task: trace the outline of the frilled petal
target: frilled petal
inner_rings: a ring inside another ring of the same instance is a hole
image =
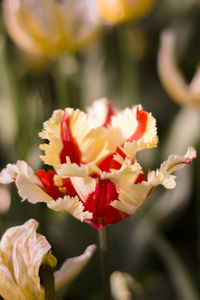
[[[40,145],[40,148],[45,151],[45,155],[41,156],[41,159],[47,164],[51,165],[56,166],[60,164],[60,159],[59,155],[63,147],[62,141],[61,138],[61,123],[63,116],[63,111],[61,110],[56,110],[48,121],[44,122],[43,127],[44,127],[43,131],[39,133],[39,136],[43,139],[49,140],[49,144],[44,144]]]
[[[106,140],[103,135],[103,128],[98,128],[94,129],[89,127],[86,114],[77,109],[78,110],[74,110],[66,108],[64,112],[60,111],[53,115],[51,119],[44,123],[44,130],[40,133],[40,137],[49,140],[49,144],[40,145],[41,149],[45,151],[45,155],[41,157],[45,163],[52,165],[57,169],[59,168],[61,164],[69,162],[79,164],[82,162],[87,163],[92,162],[94,163],[109,153],[108,144]]]
[[[84,207],[82,203],[79,199],[78,197],[72,197],[66,196],[63,198],[58,198],[55,202],[54,200],[47,203],[47,206],[52,209],[56,211],[64,211],[69,213],[73,216],[78,219],[82,222],[86,220],[90,220],[92,218],[93,214],[87,211],[84,211]]]
[[[96,245],[91,245],[86,248],[86,249],[82,255],[68,259],[64,262],[60,269],[54,273],[55,283],[55,289],[58,290],[63,286],[67,284],[73,280],[82,270],[88,262],[96,249]]]
[[[127,157],[122,164],[121,168],[118,170],[111,169],[111,172],[108,173],[104,172],[100,173],[101,179],[108,179],[114,183],[115,183],[116,186],[121,186],[119,187],[125,189],[134,183],[137,179],[139,175],[144,173],[143,172],[142,168],[139,163],[135,161],[135,162],[133,165],[131,162]]]
[[[150,147],[156,147],[158,139],[157,134],[156,122],[150,113],[143,111],[141,105],[135,106],[131,109],[127,108],[113,116],[111,120],[111,126],[114,128],[118,128],[121,132],[124,142],[134,142],[140,143],[139,150]]]
[[[131,215],[139,208],[147,197],[158,185],[163,185],[165,188],[170,189],[174,188],[176,184],[176,176],[172,175],[171,176],[171,172],[181,168],[186,164],[190,164],[194,160],[196,156],[196,152],[194,148],[190,147],[189,146],[188,150],[184,156],[174,155],[169,156],[168,160],[163,163],[160,168],[155,171],[149,172],[146,180],[141,181],[141,183],[134,184],[126,189],[120,187],[120,183],[118,184],[118,188],[119,198],[111,203],[112,206],[121,211]]]
[[[16,295],[16,299],[22,300],[27,299],[33,300],[38,299],[44,300],[44,289],[40,286],[39,270],[43,257],[50,250],[50,245],[44,236],[37,233],[36,232],[38,224],[34,219],[31,219],[23,225],[14,227],[7,230],[3,236],[0,243],[0,272],[2,273],[1,284],[4,279],[6,284],[2,288],[0,283],[0,293],[6,300],[12,299],[11,297]],[[7,295],[4,294],[6,285],[8,288]]]
[[[77,164],[73,163],[71,163],[69,159],[67,159],[67,163],[62,165],[57,171],[58,175],[62,177],[82,177],[90,175],[96,173],[97,173],[101,170],[93,163],[90,163],[85,165],[83,164],[79,166]]]

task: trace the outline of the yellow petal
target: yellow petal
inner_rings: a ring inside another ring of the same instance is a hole
[[[99,9],[102,17],[105,21],[112,23],[117,23],[124,22],[130,20],[135,20],[144,16],[152,7],[155,1],[153,0],[108,0],[98,0]]]

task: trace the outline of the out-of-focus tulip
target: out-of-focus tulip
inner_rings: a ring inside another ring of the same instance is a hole
[[[11,198],[9,190],[4,186],[1,186],[0,184],[0,214],[6,214],[10,207]]]
[[[137,299],[143,299],[144,297],[144,293],[142,287],[130,274],[122,272],[116,271],[112,273],[110,278],[111,288],[112,295],[115,300],[130,300],[135,299],[135,295]]]
[[[187,105],[200,106],[200,68],[198,68],[189,85],[184,79],[183,75],[176,65],[175,53],[175,41],[176,37],[174,32],[170,30],[165,30],[161,36],[160,45],[158,55],[158,71],[160,79],[166,91],[172,99],[181,105]]]
[[[118,23],[130,20],[135,20],[140,18],[147,14],[152,7],[155,1],[156,0],[103,0],[97,0],[98,2],[99,10],[102,17],[105,21],[112,23]]]
[[[156,123],[152,115],[143,110],[140,105],[117,112],[108,100],[102,99],[95,102],[88,110],[87,114],[77,109],[68,108],[55,111],[50,119],[44,123],[44,128],[39,136],[50,142],[40,146],[46,153],[41,157],[45,163],[54,167],[54,172],[51,168],[47,173],[44,169],[36,171],[36,176],[32,169],[23,161],[19,161],[15,164],[9,164],[0,174],[0,183],[7,183],[16,182],[20,196],[32,203],[45,202],[49,208],[58,211],[66,211],[78,219],[86,222],[100,230],[106,225],[114,224],[135,213],[145,200],[159,184],[168,189],[175,188],[176,184],[175,177],[172,172],[192,162],[196,156],[196,150],[190,146],[184,156],[174,155],[169,156],[168,160],[162,163],[161,167],[155,171],[150,171],[145,175],[141,165],[137,162],[136,152],[156,146],[158,141]]]
[[[36,233],[38,227],[38,223],[35,219],[30,219],[22,225],[13,227],[7,230],[2,237],[0,244],[0,295],[6,300],[45,300],[45,291],[43,287],[40,283],[39,271],[40,267],[44,262],[54,267],[56,264],[56,258],[49,252],[51,246],[43,235]],[[59,290],[64,285],[68,283],[75,278],[88,262],[96,248],[96,245],[89,245],[82,255],[72,258],[66,260],[58,271],[54,272],[55,286],[55,291]]]
[[[95,1],[87,0],[65,0],[61,1],[51,0],[4,0],[4,18],[9,34],[19,47],[31,53],[50,56],[54,56],[67,51],[73,51],[82,46],[95,35],[99,24],[98,12]]]
[[[45,237],[35,232],[39,224],[35,220],[31,219],[25,223],[25,224],[8,229],[4,234],[1,240],[0,245],[0,295],[6,300],[10,300],[14,299],[19,300],[36,300],[34,299],[43,300],[44,298],[44,288],[40,285],[39,270],[41,264],[44,256],[49,251],[51,247]]]

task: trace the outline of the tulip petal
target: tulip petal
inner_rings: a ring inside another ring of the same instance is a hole
[[[15,282],[12,276],[7,267],[3,265],[0,262],[0,279],[1,277],[0,284],[0,295],[6,300],[14,300],[12,299],[19,300],[26,300],[25,296],[23,294],[18,286]]]
[[[91,245],[86,248],[86,249],[82,255],[68,259],[64,262],[60,269],[54,273],[55,283],[55,289],[56,291],[66,284],[67,284],[73,280],[82,270],[88,262],[96,249],[96,245]]]
[[[160,168],[155,171],[148,172],[147,180],[140,183],[134,184],[128,188],[125,189],[120,187],[120,183],[118,186],[119,199],[112,202],[111,201],[111,205],[117,209],[130,215],[132,215],[142,204],[147,197],[158,185],[163,185],[166,189],[171,189],[175,188],[176,184],[176,176],[170,173],[181,168],[186,164],[190,164],[194,160],[196,156],[196,150],[189,146],[188,150],[184,156],[174,155],[170,155],[167,161],[162,164]]]
[[[73,216],[78,219],[82,222],[85,220],[88,220],[92,218],[92,213],[88,212],[89,211],[84,211],[84,207],[82,203],[79,199],[78,197],[72,197],[66,196],[63,198],[58,198],[56,201],[54,200],[47,203],[47,206],[52,209],[56,211],[64,211],[69,213]]]
[[[3,278],[7,278],[6,284],[12,284],[14,290],[15,286],[11,282],[14,281],[18,288],[16,288],[16,294],[19,295],[17,299],[28,299],[32,300],[36,299],[40,300],[44,300],[44,289],[40,286],[39,269],[44,255],[48,252],[51,247],[45,237],[35,232],[39,224],[33,219],[29,219],[24,225],[13,227],[7,230],[3,236],[0,243],[0,265],[4,265],[0,269],[3,274],[4,272]],[[0,286],[0,294],[1,292],[1,284]],[[14,296],[15,291],[12,291]],[[5,298],[6,299],[12,299],[10,298]]]
[[[103,127],[107,127],[110,124],[112,116],[114,115],[114,109],[111,104],[110,101],[105,98],[101,98],[103,99],[96,100],[87,110],[87,112],[88,122],[91,128]]]

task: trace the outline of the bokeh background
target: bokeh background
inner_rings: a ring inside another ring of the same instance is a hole
[[[42,123],[50,117],[53,110],[69,106],[85,110],[96,98],[107,97],[116,107],[123,108],[141,103],[144,109],[152,113],[157,120],[159,140],[158,148],[141,152],[138,159],[143,165],[145,170],[157,168],[171,153],[184,154],[188,145],[195,146],[199,154],[200,138],[200,105],[181,106],[173,101],[161,84],[157,69],[157,61],[160,37],[163,29],[170,28],[176,33],[176,56],[177,64],[186,80],[190,82],[200,62],[200,2],[196,0],[157,0],[143,17],[112,23],[102,21],[93,38],[83,46],[49,57],[45,55],[33,55],[20,49],[9,35],[3,8],[4,1],[0,2],[0,157],[1,169],[9,162],[14,163],[19,159],[26,160],[35,170],[41,167],[38,132],[42,129]],[[156,190],[135,215],[109,228],[109,242],[111,271],[119,270],[131,274],[135,280],[133,299],[192,300],[200,300],[200,161],[198,156],[193,164],[177,172],[177,189],[166,192],[162,186]],[[67,258],[81,254],[90,243],[98,243],[98,234],[95,229],[74,219],[69,214],[53,212],[42,204],[34,205],[21,201],[14,186],[6,187],[0,186],[0,235],[9,227],[21,224],[30,218],[34,218],[40,222],[39,231],[46,236],[52,247],[52,251],[58,259],[58,266]],[[95,300],[102,299],[101,290],[101,280],[98,250],[81,275],[67,288],[63,299],[73,300],[80,299]],[[11,200],[9,207],[9,196]]]

